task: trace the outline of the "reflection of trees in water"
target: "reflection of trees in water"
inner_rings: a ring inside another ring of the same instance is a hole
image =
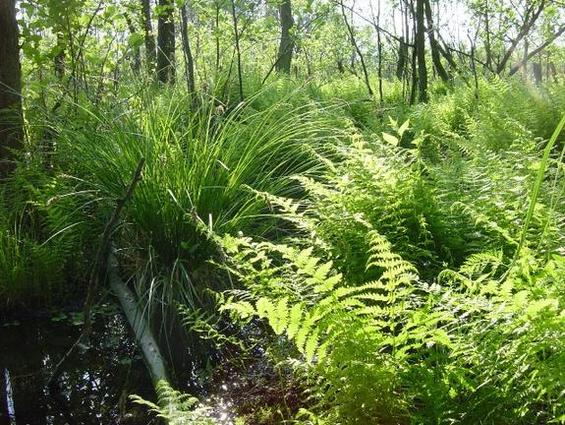
[[[0,353],[0,371],[6,368],[10,373],[17,423],[35,425],[72,423],[115,423],[131,407],[126,397],[133,392],[152,399],[152,388],[143,365],[119,315],[95,322],[90,349],[83,348],[65,362],[64,370],[53,392],[44,387],[55,366],[79,335],[80,328],[65,321],[55,323],[49,320],[34,320],[17,325],[0,327],[0,339],[2,346]],[[2,399],[0,425],[11,425],[7,414],[6,379],[2,375],[0,395]],[[147,423],[147,418],[143,418],[141,423]]]

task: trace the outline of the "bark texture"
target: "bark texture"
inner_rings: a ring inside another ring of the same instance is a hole
[[[430,44],[431,53],[433,64],[438,76],[445,82],[449,82],[449,76],[443,65],[441,61],[439,49],[439,45],[435,37],[435,28],[433,20],[432,11],[431,5],[429,0],[424,0],[425,6],[424,4],[426,18],[428,29],[427,27],[428,36]]]
[[[187,86],[189,94],[193,95],[195,92],[195,79],[194,60],[191,49],[190,44],[188,32],[188,15],[187,10],[188,6],[188,2],[184,2],[186,3],[181,7],[181,25],[182,43],[183,51],[185,62],[185,73],[187,82]]]
[[[16,19],[15,0],[0,0],[0,178],[4,177],[14,169],[13,151],[22,147],[21,78],[18,37],[18,27]]]
[[[289,74],[290,72],[294,47],[294,40],[291,33],[292,28],[294,25],[294,21],[292,13],[291,0],[282,0],[279,6],[279,11],[281,27],[281,36],[276,67],[277,71]]]
[[[417,82],[418,86],[418,100],[425,103],[428,99],[427,87],[428,87],[426,62],[425,55],[425,35],[424,12],[424,0],[416,0],[416,12],[415,16],[416,20],[416,27],[415,44],[416,54],[418,73],[417,72],[418,80]]]
[[[159,5],[162,9],[158,19],[158,41],[157,64],[157,73],[159,81],[166,83],[174,83],[175,79],[175,35],[174,12],[173,0],[159,0]]]

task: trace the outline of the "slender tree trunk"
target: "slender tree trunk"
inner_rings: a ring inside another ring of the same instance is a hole
[[[364,75],[364,79],[367,90],[370,97],[373,97],[374,93],[371,87],[368,73],[363,54],[362,53],[356,41],[353,29],[347,18],[343,1],[340,2],[341,6],[342,14],[344,22],[348,30],[350,36],[350,40],[360,60],[362,69]]]
[[[486,65],[488,70],[492,72],[492,58],[490,26],[490,17],[489,4],[489,0],[484,1],[484,8],[485,30],[485,43]]]
[[[159,0],[159,6],[164,8],[159,15],[158,20],[158,40],[157,63],[157,73],[159,81],[166,83],[174,83],[175,79],[175,42],[174,3],[172,0]]]
[[[398,56],[398,60],[396,68],[396,77],[402,82],[406,73],[406,68],[408,57],[408,46],[404,40],[404,37],[401,37],[399,43]]]
[[[410,94],[410,98],[409,102],[411,105],[416,103],[417,94],[418,90],[418,78],[417,57],[417,53],[416,48],[412,48],[411,69],[411,75]]]
[[[192,97],[194,102],[195,86],[195,79],[194,62],[191,50],[188,33],[188,19],[187,12],[188,2],[185,2],[181,9],[181,24],[182,43],[185,62],[185,71],[187,83],[188,93]]]
[[[555,65],[553,62],[549,62],[547,66],[548,72],[548,78],[547,78],[549,81],[550,74],[556,84],[558,81],[557,74],[557,70]]]
[[[312,71],[312,67],[310,55],[306,49],[303,49],[305,57],[306,64],[307,74],[308,77],[312,77],[313,72]]]
[[[475,59],[476,49],[474,44],[472,44],[471,47],[471,68],[473,75],[474,81],[475,97],[478,101],[479,97],[479,85],[477,72],[476,67]]]
[[[156,64],[156,50],[155,37],[153,33],[150,2],[149,0],[141,0],[142,12],[142,20],[144,31],[145,52],[146,56],[146,66],[149,72],[152,73],[154,72]]]
[[[345,68],[343,64],[343,58],[342,60],[341,58],[336,60],[336,63],[338,71],[340,74],[344,74],[345,72]]]
[[[16,17],[15,0],[0,0],[0,178],[7,176],[14,168],[12,150],[22,148],[22,121],[21,98],[21,71],[19,55],[19,45],[18,41],[19,33]]]
[[[532,67],[534,78],[536,85],[540,85],[542,81],[542,75],[543,75],[541,62],[532,62]]]
[[[57,52],[54,57],[53,62],[55,74],[59,80],[63,79],[65,72],[65,41],[62,32],[58,32],[56,37],[57,39],[56,48]]]
[[[415,45],[418,73],[418,98],[420,102],[425,102],[428,100],[427,85],[428,87],[425,53],[425,36],[424,13],[424,0],[416,0],[416,26]]]
[[[279,6],[279,10],[281,29],[281,36],[278,54],[278,59],[276,65],[276,70],[288,74],[290,73],[292,59],[294,47],[294,40],[291,31],[294,25],[294,21],[292,13],[291,0],[282,0]]]
[[[235,0],[231,0],[231,8],[233,24],[237,62],[238,79],[239,91],[239,96],[240,102],[244,102],[243,85],[242,67],[241,60],[241,54],[239,38],[238,22],[235,3]]]
[[[413,10],[413,0],[404,0],[400,3],[403,13],[403,20],[404,36],[405,44],[410,44],[411,38],[410,28],[409,21],[410,23],[409,15]],[[408,60],[410,59],[410,55],[408,50],[408,46],[405,45],[405,62],[403,70],[403,95],[408,96],[408,92],[410,89],[410,83],[409,76],[407,72],[408,66]],[[415,70],[413,62],[412,65],[412,72],[414,73]],[[412,58],[413,60],[414,55],[413,53]],[[413,39],[412,42],[413,45]]]
[[[153,384],[156,390],[164,383],[169,383],[169,381],[165,359],[161,353],[158,342],[153,333],[144,311],[140,306],[140,302],[134,294],[120,278],[117,271],[117,261],[112,253],[110,257],[109,265],[108,279],[110,287],[120,302],[123,311],[134,333],[137,344],[141,352]]]
[[[439,52],[444,58],[448,63],[452,69],[456,71],[458,68],[458,66],[453,57],[448,45],[443,41],[440,36],[438,41],[437,46]],[[440,40],[442,44],[439,43]]]
[[[424,5],[427,24],[428,28],[427,28],[433,64],[434,64],[434,68],[439,76],[443,81],[447,83],[450,79],[448,74],[441,62],[439,48],[438,43],[435,37],[435,28],[432,15],[432,9],[430,4],[430,0],[424,0]]]
[[[381,2],[382,1],[378,0],[377,7],[376,21],[376,25],[375,29],[377,34],[377,43],[378,65],[377,71],[378,77],[378,82],[379,98],[381,105],[384,101],[383,90],[382,65],[382,45],[380,25],[381,11]],[[372,3],[371,4],[371,10],[373,14],[373,21],[375,21],[374,13]]]
[[[524,39],[524,49],[522,62],[522,68],[523,78],[527,80],[528,78],[528,68],[527,70],[528,60],[529,43],[528,39]]]

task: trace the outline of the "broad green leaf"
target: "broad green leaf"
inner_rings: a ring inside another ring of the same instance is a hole
[[[390,144],[394,146],[398,146],[399,142],[399,139],[396,137],[388,133],[383,132],[382,134],[383,140]]]
[[[399,127],[398,132],[399,136],[402,137],[406,130],[409,128],[410,120],[408,119]]]

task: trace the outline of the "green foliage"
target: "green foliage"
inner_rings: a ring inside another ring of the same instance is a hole
[[[283,364],[293,364],[308,385],[308,407],[296,418],[308,423],[456,423],[522,424],[562,422],[565,407],[561,401],[563,374],[563,264],[562,249],[561,165],[548,157],[543,169],[538,170],[540,153],[536,143],[516,144],[498,153],[480,147],[465,149],[469,136],[451,135],[457,141],[435,146],[443,161],[428,153],[437,140],[422,133],[406,149],[398,145],[409,124],[394,123],[381,144],[362,142],[359,136],[324,160],[328,169],[322,177],[298,179],[309,196],[301,201],[257,192],[293,229],[283,243],[257,242],[250,238],[225,236],[219,242],[229,257],[228,268],[245,289],[224,292],[220,308],[244,323],[258,317],[295,350]],[[515,255],[522,234],[525,247]],[[539,180],[545,170],[549,178]]]
[[[20,167],[7,184],[0,219],[0,299],[10,306],[27,299],[47,300],[70,283],[84,281],[103,229],[141,157],[145,159],[143,177],[124,210],[113,238],[123,275],[133,282],[149,313],[156,308],[172,310],[187,329],[219,345],[244,349],[244,341],[222,331],[226,314],[238,325],[266,325],[273,333],[264,342],[279,367],[292,365],[305,390],[298,422],[340,424],[457,423],[516,424],[563,422],[565,415],[562,399],[563,365],[564,222],[563,136],[555,135],[542,158],[540,151],[565,107],[563,84],[555,83],[536,88],[500,78],[476,80],[479,87],[434,83],[429,104],[408,106],[409,88],[404,82],[385,79],[383,104],[368,98],[341,17],[327,4],[308,2],[297,7],[295,67],[291,78],[268,74],[278,30],[272,3],[258,14],[253,3],[236,1],[243,54],[244,103],[239,100],[235,63],[226,47],[234,40],[229,3],[196,1],[189,33],[198,55],[198,96],[190,98],[182,86],[156,87],[149,76],[124,66],[135,49],[143,48],[143,35],[127,30],[120,5],[85,4],[91,16],[79,12],[76,1],[47,2],[37,9],[22,1],[24,72],[39,78],[27,81],[26,111],[28,144]],[[134,398],[171,423],[209,423],[209,410],[197,407],[197,401],[160,383],[158,404]],[[357,33],[369,65],[377,56],[369,30]],[[43,70],[62,54],[67,73],[57,77]],[[220,299],[217,315],[201,308],[210,291]],[[385,77],[397,58],[385,50]],[[312,57],[324,68],[311,74]],[[95,43],[105,45],[108,55],[92,49]],[[115,33],[124,35],[115,45]]]
[[[291,367],[305,389],[297,422],[339,424],[502,424],[563,423],[565,254],[564,135],[553,131],[565,108],[562,72],[565,49],[557,41],[528,59],[528,42],[542,47],[563,26],[557,4],[541,1],[507,1],[433,2],[433,32],[441,49],[431,68],[432,38],[422,51],[387,25],[398,20],[407,31],[418,9],[398,0],[359,6],[319,0],[292,0],[292,66],[289,75],[277,75],[280,1],[196,0],[187,3],[189,21],[175,62],[177,84],[160,85],[149,48],[157,20],[171,14],[177,21],[186,1],[148,2],[152,18],[146,22],[139,0],[108,2],[93,0],[22,0],[17,2],[22,56],[24,140],[19,167],[2,186],[0,204],[0,309],[64,300],[69,291],[81,298],[105,227],[141,159],[146,160],[142,178],[126,205],[111,237],[122,278],[135,288],[149,317],[180,325],[214,344],[246,353],[244,333],[224,332],[226,317],[246,326],[270,332],[263,342],[277,367]],[[158,384],[158,404],[133,397],[169,423],[210,423],[210,411],[164,383]],[[408,100],[421,79],[421,55],[429,62],[428,74],[438,75],[438,59],[451,75],[444,81],[430,80],[428,104],[413,105]],[[459,40],[441,36],[455,14],[448,7],[463,8],[476,39]],[[187,93],[182,80],[190,58],[194,59],[195,93]],[[531,63],[513,78],[503,78],[504,72],[523,57]],[[383,95],[369,95],[360,65],[375,93],[382,84]],[[268,405],[257,416],[272,417]],[[210,309],[214,295],[218,301],[217,312]],[[185,51],[186,37],[194,58]],[[351,31],[343,24],[350,14]]]
[[[311,149],[332,138],[337,141],[339,134],[330,134],[327,119],[317,110],[312,112],[305,108],[289,108],[281,101],[259,111],[243,104],[228,112],[213,99],[202,98],[198,111],[190,111],[190,103],[172,89],[171,96],[164,94],[151,99],[140,96],[118,105],[82,105],[74,110],[71,120],[63,119],[49,124],[57,135],[57,153],[53,176],[38,183],[22,178],[26,185],[38,184],[33,196],[44,212],[51,238],[74,247],[74,251],[94,252],[104,225],[124,192],[140,159],[145,158],[143,177],[123,213],[121,226],[114,239],[117,248],[123,252],[120,261],[125,271],[137,278],[137,290],[153,306],[173,306],[178,302],[194,306],[201,303],[201,290],[207,288],[213,272],[205,261],[219,254],[208,238],[208,232],[224,233],[243,229],[257,235],[265,235],[272,231],[275,219],[266,214],[266,203],[257,197],[250,188],[281,195],[294,195],[300,188],[292,178],[295,174],[312,175],[321,170],[321,165]]]
[[[48,303],[59,295],[63,282],[63,276],[60,259],[53,247],[48,244],[39,243],[17,227],[12,229],[0,224],[0,301],[0,308],[9,310],[22,305],[31,305],[39,302]]]
[[[171,425],[212,425],[215,423],[209,416],[210,412],[208,408],[199,405],[198,399],[175,390],[165,381],[160,381],[156,388],[158,396],[158,404],[148,401],[138,396],[134,395],[129,397],[136,403],[146,407],[159,418],[163,419],[167,423]]]
[[[432,371],[437,358],[429,365],[428,376],[420,375],[413,378],[430,380],[427,396],[432,407],[432,399],[437,400],[441,389],[432,392],[431,380],[446,382],[444,390],[451,393],[439,410],[425,413],[446,416],[448,411],[460,423],[475,423],[481,420],[487,423],[534,423],[561,422],[565,410],[561,398],[563,375],[563,319],[562,315],[563,293],[563,256],[553,256],[548,262],[541,262],[527,251],[501,281],[500,277],[502,264],[500,254],[472,256],[458,273],[444,272],[439,276],[444,292],[435,308],[453,317],[447,329],[455,344],[446,366]]]
[[[565,263],[562,256],[554,256],[543,265],[529,251],[500,279],[504,266],[501,252],[472,255],[458,271],[443,271],[433,286],[419,281],[414,267],[392,251],[390,243],[380,234],[371,231],[369,237],[372,255],[368,267],[377,267],[381,272],[379,279],[362,285],[349,286],[332,268],[332,264],[314,256],[312,248],[300,250],[286,245],[253,242],[247,238],[225,237],[223,243],[232,260],[232,272],[241,279],[248,291],[228,293],[221,309],[244,321],[252,317],[264,318],[275,334],[284,335],[295,347],[306,367],[299,366],[310,386],[311,414],[326,421],[337,423],[473,423],[514,424],[545,423],[562,417],[564,407],[560,399],[563,379],[564,339],[562,311]]]
[[[0,301],[0,310],[13,310],[23,307],[32,308],[38,305],[50,306],[58,304],[67,298],[70,286],[65,283],[72,280],[69,274],[72,270],[72,252],[76,246],[73,241],[59,236],[56,229],[50,226],[54,224],[53,216],[48,215],[40,202],[34,202],[31,198],[38,198],[35,184],[45,181],[43,176],[39,176],[22,169],[12,175],[3,192],[0,193]],[[64,223],[73,218],[65,216]],[[51,212],[56,213],[57,209],[53,208]]]
[[[479,90],[461,87],[449,94],[440,97],[428,105],[421,105],[415,108],[411,115],[417,130],[423,130],[439,142],[451,139],[456,135],[464,137],[469,147],[502,151],[512,146],[530,143],[534,137],[550,138],[553,127],[547,123],[557,123],[563,110],[563,102],[554,85],[550,84],[540,89],[515,81],[496,78],[492,80],[479,80]]]
[[[391,323],[402,323],[408,319],[413,289],[410,284],[418,279],[414,267],[392,252],[390,242],[374,231],[368,236],[373,247],[369,266],[381,269],[381,278],[358,286],[348,286],[341,275],[333,270],[332,262],[325,262],[313,254],[313,248],[300,250],[290,246],[265,242],[255,243],[245,238],[224,237],[223,245],[233,261],[230,270],[243,281],[249,293],[229,292],[220,309],[244,320],[254,317],[264,318],[276,334],[285,335],[312,368],[306,378],[311,382],[315,404],[320,409],[331,409],[335,419],[347,423],[365,423],[369,418],[386,423],[406,413],[402,400],[394,401],[398,389],[394,383],[395,365],[384,356],[381,363],[379,353],[392,350],[396,359],[403,359],[412,345],[400,343],[404,340],[416,345],[431,337],[433,319],[413,327],[398,337],[389,333]],[[376,353],[375,361],[369,360],[369,353]]]

